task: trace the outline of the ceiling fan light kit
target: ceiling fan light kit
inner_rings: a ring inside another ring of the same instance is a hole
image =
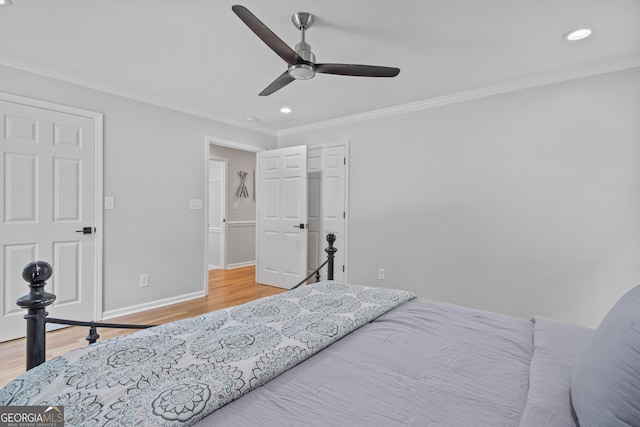
[[[315,75],[315,69],[312,65],[306,64],[295,64],[288,67],[288,72],[294,79],[303,80],[307,80],[313,78]]]
[[[305,41],[305,32],[310,28],[314,21],[314,16],[307,12],[297,12],[292,17],[292,24],[301,31],[301,42],[292,49],[246,8],[240,5],[233,5],[232,10],[259,38],[287,63],[287,70],[262,91],[259,95],[264,96],[272,94],[295,80],[307,80],[312,78],[318,73],[365,77],[395,77],[401,72],[399,68],[379,66],[348,64],[317,64],[315,56],[311,50],[311,46]]]

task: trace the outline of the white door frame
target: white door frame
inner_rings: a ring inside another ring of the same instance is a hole
[[[204,231],[205,235],[204,244],[204,275],[203,286],[205,295],[208,295],[208,247],[209,243],[208,234],[209,202],[209,160],[211,157],[210,151],[212,145],[216,146],[220,146],[257,153],[266,149],[262,147],[255,146],[221,138],[209,136],[205,136],[205,176],[205,201],[204,205],[205,209],[204,222]],[[226,241],[225,243],[225,252],[226,250]],[[227,213],[225,211],[225,219]],[[225,230],[226,228],[226,221],[225,223]]]
[[[31,98],[0,92],[0,100],[23,105],[71,114],[78,116],[85,117],[94,121],[95,129],[95,186],[94,190],[95,194],[95,215],[93,223],[96,230],[94,234],[95,253],[94,256],[94,291],[93,311],[95,320],[101,320],[103,317],[103,237],[103,185],[104,174],[103,167],[103,114],[101,113],[53,103]],[[25,294],[28,294],[28,289],[25,285]]]
[[[220,198],[221,198],[220,202],[222,205],[222,219],[220,241],[220,268],[225,269],[226,267],[226,227],[227,207],[226,203],[227,195],[227,171],[228,159],[223,157],[215,156],[210,156],[209,159],[223,163],[222,170],[222,185]],[[208,198],[207,204],[213,202]],[[209,210],[207,210],[207,217],[208,219]],[[210,224],[208,224],[208,232],[210,228]],[[211,181],[209,176],[208,182]],[[207,192],[210,190],[207,187]],[[210,236],[207,233],[207,238]]]

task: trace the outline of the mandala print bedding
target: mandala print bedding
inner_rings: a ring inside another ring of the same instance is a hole
[[[410,292],[328,282],[319,283],[205,315],[159,326],[83,348],[53,359],[29,371],[0,390],[0,405],[64,405],[66,426],[191,425],[227,403],[261,385],[357,328],[414,297]]]

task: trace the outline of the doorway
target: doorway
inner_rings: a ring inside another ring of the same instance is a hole
[[[204,204],[207,209],[205,216],[205,262],[208,270],[219,268],[224,269],[232,269],[255,264],[255,197],[254,180],[256,152],[264,149],[218,138],[206,137],[205,149],[207,177],[205,193],[207,197]],[[225,161],[225,170],[220,172],[220,164],[211,164],[212,160]]]
[[[311,270],[324,261],[326,244],[325,233],[332,232],[338,236],[334,280],[341,281],[348,281],[348,166],[349,140],[342,140],[338,142],[309,146],[309,177],[308,184],[310,197],[307,202],[309,207],[309,231],[307,265]],[[227,204],[226,222],[222,227],[227,231],[226,236],[227,245],[225,249],[227,255],[225,268],[231,269],[248,265],[256,265],[256,243],[257,237],[255,215],[256,207],[253,208],[253,220],[234,220],[234,193],[239,182],[234,166],[229,161],[227,172]],[[264,151],[264,148],[212,137],[206,137],[206,152],[207,166],[212,153],[219,157],[229,157],[225,154],[224,149],[243,151],[255,158],[258,152]],[[249,201],[255,204],[256,170],[252,170],[246,180],[249,191],[249,198],[236,200],[241,207]],[[248,244],[252,247],[252,257],[251,261],[237,263],[234,259],[238,254],[240,247],[231,248],[242,240],[245,253]],[[207,225],[205,249],[209,250],[208,222]],[[209,197],[209,188],[206,193]],[[208,200],[205,206],[210,205]],[[324,272],[322,278],[326,277]]]

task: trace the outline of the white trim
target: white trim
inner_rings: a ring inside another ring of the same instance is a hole
[[[45,109],[58,112],[62,112],[92,119],[96,119],[98,117],[102,117],[102,113],[95,112],[65,105],[45,101],[33,98],[26,97],[5,92],[0,92],[0,100],[13,103]]]
[[[144,96],[109,85],[94,82],[90,80],[75,76],[68,75],[52,69],[48,67],[35,66],[25,62],[4,57],[0,59],[0,64],[15,69],[62,81],[87,88],[149,104],[190,115],[215,121],[232,126],[242,128],[271,136],[276,136],[276,131],[270,128],[265,127],[255,123],[249,123],[245,121],[235,120],[224,117],[210,114],[210,111],[205,111],[191,107],[168,102],[164,99],[151,96]]]
[[[203,263],[204,267],[203,276],[203,292],[206,297],[208,294],[209,271],[208,264],[208,250],[209,240],[208,236],[209,230],[209,226],[208,222],[209,216],[209,170],[210,148],[208,137],[205,137],[205,142],[204,146],[205,150],[204,163],[204,175],[205,179],[204,196],[204,217],[203,222],[204,232]]]
[[[104,211],[104,177],[103,154],[103,139],[104,135],[103,124],[103,114],[95,113],[99,116],[95,119],[95,148],[96,152],[95,173],[95,193],[96,197],[95,206],[96,213],[95,220],[96,224],[95,226],[96,252],[95,257],[96,261],[95,266],[95,273],[96,293],[94,301],[94,312],[98,317],[95,318],[101,321],[103,314],[103,284],[102,280],[103,276],[103,249],[104,223],[103,219]]]
[[[216,137],[206,136],[204,137],[209,145],[216,145],[241,150],[243,151],[258,152],[266,150],[266,148],[237,142]]]
[[[195,299],[207,296],[203,293],[205,292],[200,291],[178,296],[164,299],[152,302],[140,304],[103,312],[103,318],[104,320],[127,315],[133,314],[152,309],[159,308],[170,305]]]
[[[348,147],[349,143],[349,139],[343,139],[345,140],[340,140],[332,142],[322,143],[310,145],[308,145],[308,149],[317,149],[328,148],[333,147],[344,146]]]
[[[407,113],[497,95],[581,78],[633,68],[640,67],[640,57],[611,64],[606,64],[578,70],[561,71],[531,78],[524,79],[443,96],[382,109],[342,117],[281,130],[277,131],[277,138],[287,136],[361,121]]]
[[[246,227],[255,227],[256,225],[256,221],[231,221],[226,223],[227,227],[237,228]]]
[[[245,121],[235,120],[224,117],[213,115],[210,112],[170,103],[158,98],[137,95],[125,90],[64,74],[47,67],[37,66],[26,62],[4,57],[0,59],[0,65],[62,81],[138,101],[154,105],[194,116],[216,121],[225,124],[273,136],[280,137],[339,125],[426,109],[489,96],[591,76],[628,69],[640,66],[640,57],[632,58],[608,64],[602,64],[585,68],[560,71],[535,77],[463,92],[401,105],[309,124],[280,130],[276,130]]]
[[[350,211],[350,197],[349,193],[350,183],[350,140],[344,140],[345,150],[345,156],[346,160],[345,171],[345,229],[344,256],[344,282],[349,284],[349,233]]]
[[[255,259],[254,261],[249,261],[231,264],[227,265],[226,268],[227,270],[240,268],[243,267],[254,265],[256,265]]]
[[[17,95],[4,92],[0,92],[0,100],[7,102],[65,113],[87,118],[94,121],[95,136],[94,150],[95,185],[94,226],[97,231],[93,234],[95,241],[94,264],[94,290],[93,315],[95,320],[101,320],[104,313],[102,312],[103,302],[103,237],[104,233],[103,226],[103,201],[104,195],[103,190],[104,180],[103,157],[103,140],[104,136],[103,129],[103,114],[92,111]]]

